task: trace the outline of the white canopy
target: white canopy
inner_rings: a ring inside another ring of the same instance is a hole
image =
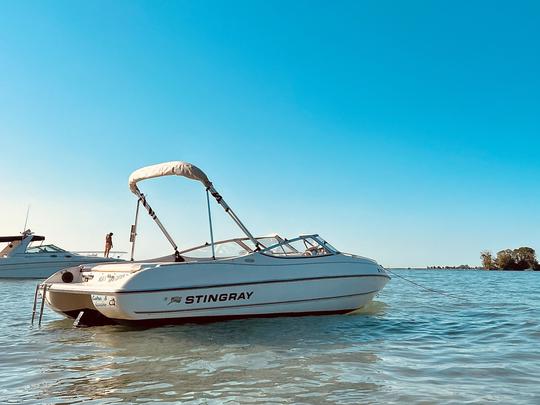
[[[202,182],[205,187],[210,187],[212,184],[204,172],[195,166],[189,163],[180,161],[171,161],[141,168],[132,173],[129,178],[129,184],[130,190],[137,195],[137,189],[136,185],[139,181],[152,178],[173,175],[181,176]]]
[[[132,261],[135,241],[137,221],[140,203],[145,208],[169,241],[173,247],[175,252],[175,261],[183,261],[176,244],[148,203],[145,197],[138,189],[137,184],[139,181],[152,178],[174,175],[181,176],[191,179],[200,181],[206,188],[207,200],[212,250],[214,245],[213,240],[213,235],[210,211],[210,202],[209,195],[212,195],[218,203],[248,237],[259,250],[259,243],[247,229],[240,220],[215,189],[204,172],[195,166],[189,163],[180,161],[171,161],[141,168],[135,171],[130,175],[128,183],[131,191],[138,197],[137,209],[135,219],[135,225],[132,225]]]

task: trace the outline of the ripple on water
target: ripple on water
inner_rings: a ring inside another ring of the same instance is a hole
[[[461,300],[424,292],[396,277],[373,303],[351,315],[243,320],[203,325],[188,325],[136,330],[121,326],[75,329],[70,322],[46,310],[42,329],[28,327],[35,281],[0,281],[1,334],[0,371],[0,395],[6,403],[106,403],[159,401],[165,403],[207,404],[228,402],[257,403],[333,403],[346,404],[369,403],[484,403],[490,401],[509,403],[540,403],[540,345],[539,304],[536,288],[540,281],[540,273],[506,273],[443,271],[399,271],[403,275],[432,288],[465,297]]]

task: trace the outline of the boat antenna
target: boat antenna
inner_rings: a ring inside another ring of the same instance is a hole
[[[30,205],[28,205],[26,215],[25,221],[23,229],[23,234],[26,232],[29,215],[30,207]]]
[[[207,187],[206,190],[207,203],[208,211],[208,215],[210,231],[211,246],[212,252],[212,257],[215,261],[215,252],[214,245],[213,230],[211,214],[210,202],[209,193],[209,187]]]

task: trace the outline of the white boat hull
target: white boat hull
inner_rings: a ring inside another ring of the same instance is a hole
[[[134,264],[99,266],[84,275],[92,277],[88,282],[67,284],[55,282],[61,275],[56,275],[48,282],[47,302],[54,310],[74,318],[83,310],[82,324],[120,323],[176,323],[210,321],[235,318],[347,313],[358,309],[370,302],[390,279],[385,271],[374,262],[366,259],[361,260],[341,255],[320,259],[317,266],[308,259],[299,259],[292,265],[288,259],[275,259],[255,254],[255,263],[247,265],[240,259],[218,262],[157,265]]]

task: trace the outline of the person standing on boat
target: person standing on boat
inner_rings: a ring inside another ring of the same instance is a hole
[[[111,232],[106,235],[105,242],[105,248],[104,257],[109,257],[109,253],[113,245],[112,239],[113,233]]]

